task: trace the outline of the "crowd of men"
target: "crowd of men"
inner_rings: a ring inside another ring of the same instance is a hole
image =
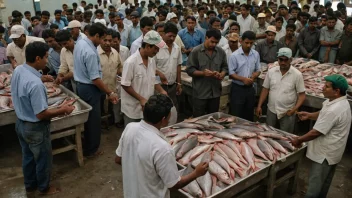
[[[50,154],[38,161],[37,157],[51,152],[50,139],[46,137],[44,142],[34,146],[23,131],[37,129],[49,131],[45,127],[50,124],[47,120],[58,115],[69,114],[73,109],[68,101],[56,111],[47,109],[45,91],[38,80],[61,84],[73,91],[93,108],[85,125],[83,150],[86,157],[94,157],[104,153],[99,149],[101,133],[101,116],[106,112],[112,115],[109,122],[130,130],[151,130],[150,125],[158,129],[169,124],[170,102],[179,112],[178,97],[182,92],[181,79],[181,65],[187,66],[185,72],[192,77],[192,115],[196,117],[219,111],[222,87],[221,82],[227,75],[232,81],[230,96],[230,114],[252,121],[255,115],[261,117],[263,102],[268,98],[267,123],[273,126],[280,125],[281,130],[293,132],[297,113],[301,119],[319,119],[317,114],[311,115],[304,112],[297,112],[305,99],[305,89],[302,74],[290,65],[293,57],[301,57],[314,59],[324,63],[332,63],[352,65],[352,19],[347,17],[346,6],[340,2],[334,12],[331,2],[321,5],[316,1],[309,0],[304,6],[292,0],[288,5],[278,5],[272,1],[262,1],[260,5],[250,0],[243,4],[212,0],[207,2],[188,0],[161,3],[160,0],[150,1],[146,8],[146,1],[135,1],[133,5],[124,0],[113,6],[109,1],[98,0],[95,5],[81,1],[79,7],[76,2],[69,6],[65,4],[53,13],[47,11],[37,12],[32,16],[30,12],[13,11],[9,27],[0,26],[1,40],[0,47],[2,63],[10,63],[15,69],[12,87],[15,109],[19,119],[16,126],[25,157],[24,171],[26,190],[30,192],[38,188],[43,194],[57,193],[58,189],[49,186],[48,166],[51,162]],[[175,166],[164,166],[174,161],[167,147],[164,153],[158,153],[159,157],[167,157],[157,171],[163,172],[160,178],[148,178],[156,181],[162,179],[166,183],[157,187],[165,190],[147,192],[152,196],[168,195],[164,188],[180,188],[204,173],[207,168],[207,164],[201,164],[193,175],[180,180]],[[341,158],[328,163],[324,159],[337,153],[342,155],[346,142],[329,154],[311,150],[311,159],[331,169],[318,169],[330,175]],[[337,76],[325,79],[329,84],[325,86],[332,89],[328,99],[345,98],[347,82]],[[270,69],[265,79],[259,101],[255,108],[256,80],[261,72],[261,68],[277,60],[280,66]],[[326,186],[332,178],[315,173],[315,177],[320,177],[321,182],[320,186],[310,189],[309,193],[327,193]],[[137,148],[121,148],[126,138],[121,138],[117,155],[121,164],[121,157],[125,155],[129,163],[140,164],[123,150],[130,152]],[[295,140],[294,144],[298,146],[303,142],[323,137],[315,133],[325,125],[321,122],[311,136]],[[47,171],[35,180],[33,164],[41,164],[41,169]],[[136,189],[125,188],[125,194],[140,196],[146,192],[132,192]],[[38,147],[46,143],[46,149],[41,153],[27,147]],[[24,80],[20,77],[30,72],[30,79]],[[345,111],[346,125],[351,116]],[[126,174],[134,174],[131,168],[128,171],[125,163]],[[153,96],[155,92],[169,97]],[[316,161],[316,152],[323,157]],[[161,144],[152,140],[144,143]],[[40,127],[27,123],[41,123]],[[32,108],[24,108],[31,103]],[[348,126],[342,129],[347,133]],[[131,184],[138,181],[128,180]],[[139,125],[127,125],[132,122]],[[29,82],[31,86],[23,86]],[[157,149],[165,149],[165,145]],[[324,129],[324,135],[329,132]],[[128,136],[131,142],[133,136]]]

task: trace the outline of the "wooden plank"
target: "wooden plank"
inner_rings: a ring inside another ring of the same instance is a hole
[[[77,146],[72,144],[58,149],[55,149],[52,151],[52,155],[54,155],[58,154],[72,150],[74,150],[76,147]]]
[[[83,132],[84,126],[83,124],[76,126],[75,130],[76,132],[75,138],[76,140],[76,148],[75,148],[77,156],[77,160],[79,164],[79,165],[81,168],[84,164],[83,152],[81,138],[81,133]]]
[[[68,129],[70,130],[61,131],[63,132],[52,133],[50,137],[51,137],[51,140],[53,140],[65,137],[72,135],[76,134],[75,133],[75,129]]]
[[[297,171],[293,170],[294,171],[291,171],[278,179],[275,181],[274,188],[278,187],[279,186],[287,180],[293,177]]]
[[[295,194],[295,193],[297,189],[297,184],[299,176],[299,171],[301,167],[302,163],[302,157],[297,163],[296,161],[295,167],[295,171],[296,169],[294,177],[292,177],[289,181],[287,192],[292,195]]]

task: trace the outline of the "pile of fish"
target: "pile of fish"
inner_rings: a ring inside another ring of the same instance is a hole
[[[289,134],[278,132],[273,128],[265,124],[257,123],[243,122],[237,121],[236,117],[231,117],[215,119],[212,115],[204,119],[196,118],[179,123],[162,130],[174,150],[177,161],[184,166],[196,167],[200,162],[209,162],[209,171],[203,176],[192,182],[182,189],[187,193],[195,197],[207,197],[220,191],[230,185],[234,184],[242,179],[259,170],[271,161],[273,163],[285,156],[296,149],[291,145],[290,140],[295,136]]]
[[[294,58],[290,65],[301,71],[303,76],[306,90],[307,94],[315,96],[324,97],[322,90],[324,86],[325,82],[324,77],[328,75],[339,74],[344,76],[348,82],[348,84],[352,85],[352,66],[345,65],[339,65],[328,63],[320,64],[318,61],[301,58]],[[273,67],[279,66],[278,62],[275,62],[267,65],[269,69]],[[260,78],[265,79],[267,71],[263,71],[259,77]]]

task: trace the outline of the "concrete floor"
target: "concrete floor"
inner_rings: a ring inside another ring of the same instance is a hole
[[[105,154],[97,158],[85,160],[85,165],[79,168],[76,158],[75,152],[68,152],[54,156],[53,161],[53,165],[52,184],[61,188],[62,192],[49,197],[81,198],[88,197],[100,198],[123,197],[122,178],[121,166],[114,164],[115,151],[118,145],[118,141],[122,131],[112,126],[109,130],[104,130],[102,134],[101,147]],[[23,177],[21,167],[21,152],[19,142],[12,126],[0,127],[0,198],[15,198],[26,197],[23,182]],[[338,166],[329,192],[328,197],[339,198],[352,197],[352,174],[351,170],[352,166],[352,152],[346,151],[343,160]],[[305,159],[300,173],[300,177],[296,194],[292,196],[286,195],[287,184],[282,185],[275,190],[275,198],[290,197],[298,198],[303,197],[306,189],[308,177],[309,161]],[[263,197],[266,189],[260,189],[246,196],[247,197]],[[36,194],[29,197],[40,197]]]

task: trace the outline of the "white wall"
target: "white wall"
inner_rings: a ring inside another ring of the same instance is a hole
[[[33,0],[4,0],[4,2],[5,8],[1,8],[0,13],[1,11],[1,22],[2,22],[8,25],[8,16],[11,16],[13,10],[17,10],[23,13],[26,11],[30,11],[32,14],[33,15],[35,14]],[[53,0],[51,1],[55,1],[57,0]]]

